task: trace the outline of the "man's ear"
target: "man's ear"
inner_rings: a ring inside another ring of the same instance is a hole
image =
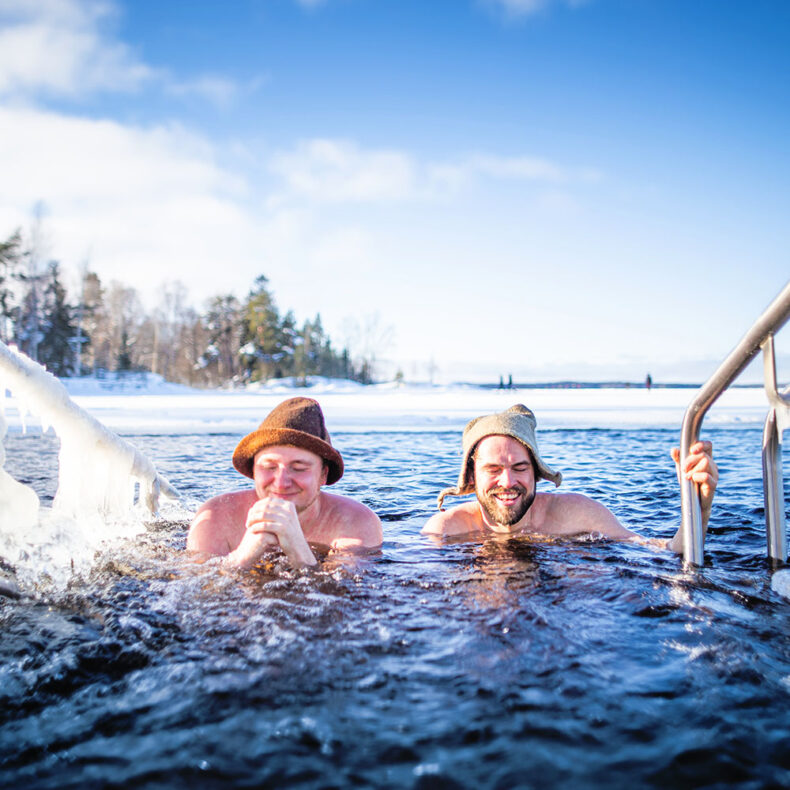
[[[326,484],[329,470],[329,466],[328,462],[324,460],[322,463],[322,469],[321,480],[320,485],[322,486]]]

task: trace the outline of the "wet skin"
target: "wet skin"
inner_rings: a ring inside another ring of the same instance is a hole
[[[303,449],[287,446],[272,446],[259,451],[254,458],[253,477],[257,499],[248,510],[245,522],[246,532],[240,544],[232,554],[240,566],[248,566],[254,563],[269,546],[279,545],[295,565],[314,565],[316,559],[305,537],[305,532],[320,519],[320,491],[327,478],[327,469],[319,455]]]
[[[475,450],[473,469],[476,499],[435,514],[422,529],[424,534],[440,536],[483,535],[494,533],[508,535],[523,533],[558,536],[591,533],[610,538],[630,540],[659,548],[668,548],[677,553],[683,553],[682,537],[679,529],[672,539],[645,538],[625,528],[605,506],[583,495],[571,493],[536,493],[534,468],[527,448],[513,437],[492,434],[481,440]],[[677,450],[671,451],[679,473],[699,485],[703,524],[706,528],[718,479],[718,470],[713,460],[711,442],[697,442],[690,449],[689,456],[680,464]]]
[[[317,563],[309,543],[335,550],[359,550],[379,547],[382,539],[381,523],[375,513],[359,502],[320,490],[327,480],[327,470],[321,457],[310,451],[287,445],[265,447],[255,455],[253,467],[254,489],[223,494],[210,500],[199,509],[190,529],[186,547],[200,556],[225,555],[230,565],[247,569],[255,565],[265,553],[278,546],[296,568]]]
[[[526,448],[521,444],[504,436],[490,436],[480,442],[475,454],[474,468],[475,490],[483,519],[488,527],[497,532],[507,531],[520,522],[534,501],[536,490],[536,483],[533,463]]]

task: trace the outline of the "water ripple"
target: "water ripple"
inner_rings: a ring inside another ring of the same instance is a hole
[[[328,561],[317,569],[295,570],[276,559],[250,573],[227,571],[217,561],[194,565],[183,552],[188,516],[153,521],[145,533],[97,556],[91,572],[64,590],[42,584],[18,598],[0,597],[0,785],[34,787],[231,787],[246,786],[351,787],[522,787],[568,783],[578,786],[786,786],[790,781],[788,705],[790,698],[790,614],[786,601],[770,588],[771,569],[764,557],[759,454],[742,448],[759,442],[759,431],[714,431],[722,478],[702,569],[686,572],[676,557],[642,547],[593,538],[570,540],[529,538],[435,545],[418,534],[433,509],[437,491],[457,476],[457,436],[445,433],[337,435],[349,468],[336,490],[359,496],[382,514],[386,539],[380,553],[353,565]],[[542,451],[565,475],[563,486],[597,497],[643,535],[667,537],[678,524],[677,486],[667,453],[676,439],[672,431],[548,431]],[[197,502],[239,482],[227,462],[235,437],[134,437],[167,477]],[[46,495],[51,481],[27,459],[21,465]]]

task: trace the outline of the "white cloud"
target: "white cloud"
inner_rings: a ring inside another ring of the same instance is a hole
[[[533,14],[541,10],[549,4],[550,0],[489,0],[495,5],[501,6],[508,14],[517,15],[526,15]]]
[[[282,178],[289,197],[328,203],[421,200],[452,195],[481,177],[500,180],[517,180],[542,184],[574,183],[600,179],[600,174],[593,169],[564,167],[545,159],[526,156],[509,157],[480,153],[460,158],[454,162],[422,162],[408,152],[393,150],[364,150],[353,142],[342,140],[315,139],[301,142],[293,150],[277,152],[270,161],[270,169]],[[281,194],[271,204],[278,205],[287,197]]]
[[[507,16],[512,18],[523,17],[534,15],[554,5],[562,5],[572,8],[578,8],[592,1],[590,0],[486,0],[491,5],[500,8]]]
[[[242,179],[216,165],[211,145],[180,127],[131,128],[112,122],[70,118],[43,111],[0,109],[4,145],[0,152],[0,214],[9,225],[0,229],[0,237],[7,235],[18,225],[29,225],[31,207],[42,200],[49,211],[45,223],[51,239],[52,254],[67,265],[74,265],[91,252],[92,264],[105,282],[114,278],[151,292],[163,279],[182,277],[198,295],[246,287],[262,246],[258,220],[247,207],[247,187]],[[231,260],[239,269],[227,266]]]
[[[375,269],[376,257],[376,246],[368,232],[362,228],[356,227],[343,227],[331,231],[317,241],[312,254],[312,262],[314,266],[336,276],[348,276]]]
[[[32,3],[21,0],[0,0],[0,95],[24,96],[39,92],[54,95],[71,97],[98,90],[128,91],[136,89],[156,75],[155,70],[140,62],[126,45],[111,39],[103,29],[115,13],[111,4],[97,0],[78,2],[74,0],[47,0]]]
[[[599,169],[585,166],[581,167],[561,165],[546,159],[527,156],[503,156],[487,154],[475,154],[466,160],[465,165],[471,177],[475,175],[501,180],[532,182],[537,185],[551,186],[563,184],[567,186],[576,184],[595,183],[602,181],[604,177]]]
[[[299,315],[317,312],[338,276],[348,277],[370,272],[377,262],[378,239],[367,228],[342,215],[326,223],[307,198],[276,210],[264,210],[266,195],[243,177],[218,165],[215,145],[179,126],[130,127],[111,121],[69,117],[41,110],[0,108],[4,144],[0,149],[0,217],[0,239],[8,237],[19,225],[25,232],[31,227],[33,207],[40,201],[44,204],[45,255],[57,259],[73,274],[86,258],[106,285],[114,279],[136,288],[150,305],[157,301],[162,281],[181,280],[187,284],[190,299],[198,305],[208,296],[229,291],[242,297],[260,272],[270,277],[284,308],[294,307]],[[363,176],[351,194],[369,194],[368,176]],[[343,316],[353,308],[337,306]]]
[[[0,148],[0,240],[19,226],[30,227],[32,207],[40,200],[48,207],[44,222],[50,254],[72,272],[89,256],[89,265],[107,285],[113,278],[138,289],[150,306],[158,300],[162,281],[183,280],[196,307],[209,295],[231,292],[243,297],[257,274],[267,274],[281,309],[293,308],[299,320],[320,312],[330,333],[364,304],[388,317],[413,304],[415,291],[445,287],[438,273],[451,262],[456,271],[467,271],[485,257],[508,261],[502,232],[477,234],[474,223],[487,224],[498,211],[494,192],[486,188],[482,203],[473,187],[476,179],[522,179],[540,190],[557,186],[568,193],[580,174],[540,159],[475,154],[447,164],[424,161],[404,150],[368,149],[349,141],[314,140],[301,143],[284,153],[253,152],[234,170],[220,164],[228,151],[180,126],[134,127],[113,121],[71,117],[41,110],[0,107],[3,144]],[[269,165],[284,179],[284,200],[267,201],[277,185],[253,176]],[[435,306],[431,297],[416,315],[415,326],[424,326]],[[399,329],[399,337],[419,348],[421,340]],[[438,196],[447,202],[438,209],[429,202]]]
[[[0,109],[0,121],[8,147],[19,155],[3,163],[4,177],[2,188],[26,199],[41,197],[42,186],[50,199],[57,201],[62,198],[104,200],[110,195],[124,195],[127,200],[145,199],[153,190],[221,188],[238,192],[244,185],[237,179],[231,179],[213,164],[213,148],[205,140],[176,125],[154,127],[149,129],[124,126],[113,121],[96,121],[31,109]]]
[[[188,96],[193,95],[204,98],[218,107],[227,107],[233,103],[239,92],[239,86],[234,82],[217,76],[203,76],[193,81],[183,82],[173,82],[166,87],[166,93],[175,96]]]
[[[547,182],[553,183],[570,180],[573,174],[547,160],[531,157],[509,157],[486,155],[473,155],[468,162],[468,166],[472,171],[495,178]]]
[[[323,202],[398,200],[414,196],[417,184],[416,165],[411,156],[403,152],[386,150],[366,151],[349,141],[316,139],[302,142],[293,151],[277,153],[271,161],[271,169],[283,179],[292,194]]]
[[[256,92],[271,79],[268,75],[262,74],[243,84],[215,75],[204,75],[190,81],[180,81],[173,79],[168,79],[164,84],[164,92],[170,96],[179,97],[187,97],[194,96],[205,100],[216,107],[224,109],[236,103],[241,97],[250,96]]]
[[[130,47],[114,38],[112,27],[119,11],[111,0],[0,0],[0,96],[18,99],[53,97],[75,99],[98,92],[127,93],[154,86],[175,97],[197,96],[218,107],[227,107],[242,93],[254,92],[267,78],[261,75],[243,86],[220,76],[204,75],[188,80],[179,79],[164,68],[157,68],[141,61]]]

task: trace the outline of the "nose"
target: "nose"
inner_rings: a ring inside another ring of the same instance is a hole
[[[499,485],[504,488],[509,488],[513,485],[515,477],[511,469],[505,466],[500,473],[498,480]]]
[[[278,490],[279,489],[287,488],[290,481],[290,476],[287,467],[282,465],[278,466],[274,474],[274,482]]]

